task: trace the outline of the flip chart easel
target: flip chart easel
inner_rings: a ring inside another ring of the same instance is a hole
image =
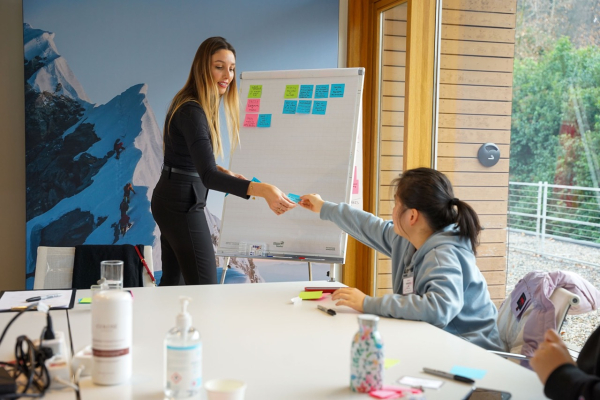
[[[320,193],[325,200],[337,203],[344,202],[362,209],[362,144],[361,115],[364,68],[343,68],[337,69],[246,72],[241,74],[240,84],[241,112],[240,145],[231,158],[229,169],[248,177],[275,185],[287,194]],[[311,262],[331,263],[330,279],[335,277],[335,264],[344,264],[347,235],[329,221],[321,221],[318,215],[298,207],[280,216],[275,215],[261,200],[247,200],[228,195],[225,200],[217,256],[308,262],[311,277]]]

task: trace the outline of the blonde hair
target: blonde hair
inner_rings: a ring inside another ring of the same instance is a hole
[[[189,76],[183,88],[179,90],[171,102],[166,116],[163,138],[163,147],[168,133],[171,120],[176,111],[185,103],[191,101],[197,102],[203,109],[207,118],[214,157],[223,156],[223,147],[220,135],[219,107],[220,97],[217,85],[211,73],[211,67],[212,55],[223,49],[231,51],[235,57],[235,49],[223,37],[212,37],[205,40],[198,49],[194,58]],[[223,100],[226,116],[226,120],[232,152],[239,143],[239,100],[235,74],[223,96]]]

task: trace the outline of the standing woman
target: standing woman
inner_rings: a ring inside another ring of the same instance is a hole
[[[486,283],[476,264],[475,253],[481,228],[476,212],[466,203],[454,197],[452,185],[444,174],[430,168],[419,168],[406,171],[392,182],[395,188],[395,205],[392,212],[393,221],[386,221],[371,214],[354,208],[345,203],[337,204],[323,201],[320,196],[314,194],[302,196],[301,206],[319,213],[322,220],[329,220],[361,242],[390,257],[392,261],[393,294],[376,297],[367,296],[356,288],[342,288],[333,292],[332,299],[338,301],[336,305],[345,305],[361,312],[396,318],[424,321],[489,350],[503,350],[496,323],[497,311],[490,298]]]
[[[295,206],[278,187],[264,183],[250,182],[243,176],[216,165],[215,158],[223,154],[219,120],[219,103],[223,99],[232,151],[239,142],[239,102],[235,76],[235,50],[223,37],[211,37],[202,43],[196,53],[187,82],[172,100],[165,119],[163,139],[164,153],[164,166],[151,200],[151,207],[154,218],[160,229],[163,273],[160,286],[178,285],[182,274],[186,285],[217,283],[216,262],[212,239],[204,212],[209,189],[225,192],[247,199],[251,196],[263,197],[271,209],[279,216]]]

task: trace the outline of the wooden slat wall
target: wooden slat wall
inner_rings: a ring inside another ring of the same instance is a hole
[[[497,304],[505,298],[506,284],[506,232],[510,134],[516,0],[499,1],[477,0],[443,0],[441,42],[437,169],[447,174],[454,185],[456,197],[467,201],[477,212],[485,229],[480,238],[481,244],[478,250],[478,266],[486,278],[492,299]],[[500,147],[501,159],[493,168],[482,167],[476,158],[479,147],[486,142],[494,142]]]
[[[380,151],[379,163],[380,185],[378,209],[378,215],[390,220],[393,194],[390,185],[391,181],[402,171],[403,163],[404,118],[406,41],[407,19],[407,4],[405,3],[385,12],[383,24],[383,50],[382,61],[381,104]],[[377,252],[376,269],[376,294],[392,293],[391,268],[389,258]]]
[[[437,169],[448,175],[454,186],[457,197],[468,202],[477,212],[484,227],[477,258],[478,266],[486,278],[492,299],[498,304],[506,295],[506,240],[509,156],[516,0],[500,1],[478,0],[444,0],[442,14],[442,31],[438,120]],[[393,206],[391,181],[402,169],[404,101],[404,82],[406,23],[406,8],[400,6],[386,12],[384,19],[384,45],[382,78],[380,160],[379,216],[390,219]],[[377,254],[376,296],[392,292],[391,263],[390,258]],[[486,142],[494,142],[500,147],[501,159],[493,168],[482,167],[476,158],[479,147]]]

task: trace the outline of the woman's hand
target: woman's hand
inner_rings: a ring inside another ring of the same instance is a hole
[[[575,364],[566,346],[559,335],[553,330],[550,329],[546,331],[544,338],[546,339],[538,347],[530,361],[531,366],[538,376],[541,382],[545,385],[548,378],[553,371],[560,366],[568,363]]]
[[[336,304],[336,306],[347,306],[356,310],[360,312],[364,311],[363,307],[363,303],[366,295],[358,289],[354,288],[341,288],[332,293],[332,300],[339,300]]]
[[[319,194],[309,194],[301,196],[301,200],[299,204],[304,208],[305,208],[316,213],[320,213],[320,211],[324,202]]]
[[[237,174],[220,166],[217,165],[217,169],[221,172],[240,179],[249,180],[240,174]]]
[[[247,194],[251,196],[264,197],[268,204],[270,209],[278,215],[281,215],[295,207],[296,203],[292,202],[282,191],[275,186],[264,183],[252,182],[249,187]]]

